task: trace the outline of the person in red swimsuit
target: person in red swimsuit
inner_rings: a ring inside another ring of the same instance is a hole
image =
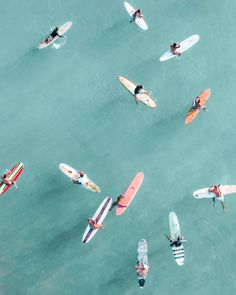
[[[221,201],[221,204],[224,211],[225,211],[224,200],[224,196],[221,191],[220,188],[221,184],[217,184],[219,185],[212,185],[208,190],[208,192],[214,193],[217,199]],[[214,208],[216,206],[215,197],[213,197],[213,204]]]
[[[148,265],[145,264],[141,262],[142,263],[137,263],[137,265],[135,267],[136,271],[138,274],[138,275],[142,276],[146,276],[148,272],[149,268]]]

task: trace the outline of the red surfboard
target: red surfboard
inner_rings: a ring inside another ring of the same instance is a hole
[[[120,215],[124,213],[132,201],[140,187],[142,183],[144,178],[144,173],[142,172],[138,172],[130,184],[126,191],[123,195],[123,197],[119,202],[116,209],[116,215]]]
[[[12,181],[12,182],[17,180],[21,174],[24,168],[24,167],[23,163],[17,163],[6,175],[8,180]],[[0,184],[0,195],[2,195],[12,186],[6,184],[2,181]]]

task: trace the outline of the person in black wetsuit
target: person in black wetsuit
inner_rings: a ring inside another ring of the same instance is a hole
[[[185,241],[183,236],[179,236],[178,235],[177,240],[174,240],[170,237],[166,235],[167,239],[169,240],[170,244],[171,247],[175,246],[176,247],[180,247],[182,244],[187,242],[186,239]]]
[[[59,27],[56,27],[52,32],[45,40],[46,43],[48,43],[52,41],[55,37],[65,37],[63,35],[59,35],[58,33]]]
[[[59,35],[58,33],[59,29],[59,27],[56,27],[52,32],[50,35],[52,38],[55,38],[56,36],[61,37],[65,37],[63,35]]]
[[[110,212],[116,205],[117,207],[120,201],[123,197],[123,195],[119,195],[117,198],[117,200],[113,202],[109,210]]]

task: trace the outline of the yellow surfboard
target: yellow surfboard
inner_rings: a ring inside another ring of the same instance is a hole
[[[144,93],[138,94],[139,101],[151,108],[156,108],[157,106],[156,102],[154,101],[150,95],[146,92]],[[123,86],[134,96],[134,91],[137,85],[131,81],[126,78],[122,76],[118,76],[118,79]]]

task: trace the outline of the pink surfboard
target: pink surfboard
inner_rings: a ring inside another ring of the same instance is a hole
[[[140,187],[142,183],[144,178],[144,173],[142,172],[138,172],[130,184],[126,191],[123,195],[123,198],[122,198],[117,206],[116,211],[116,215],[120,215],[124,213],[132,201]]]

